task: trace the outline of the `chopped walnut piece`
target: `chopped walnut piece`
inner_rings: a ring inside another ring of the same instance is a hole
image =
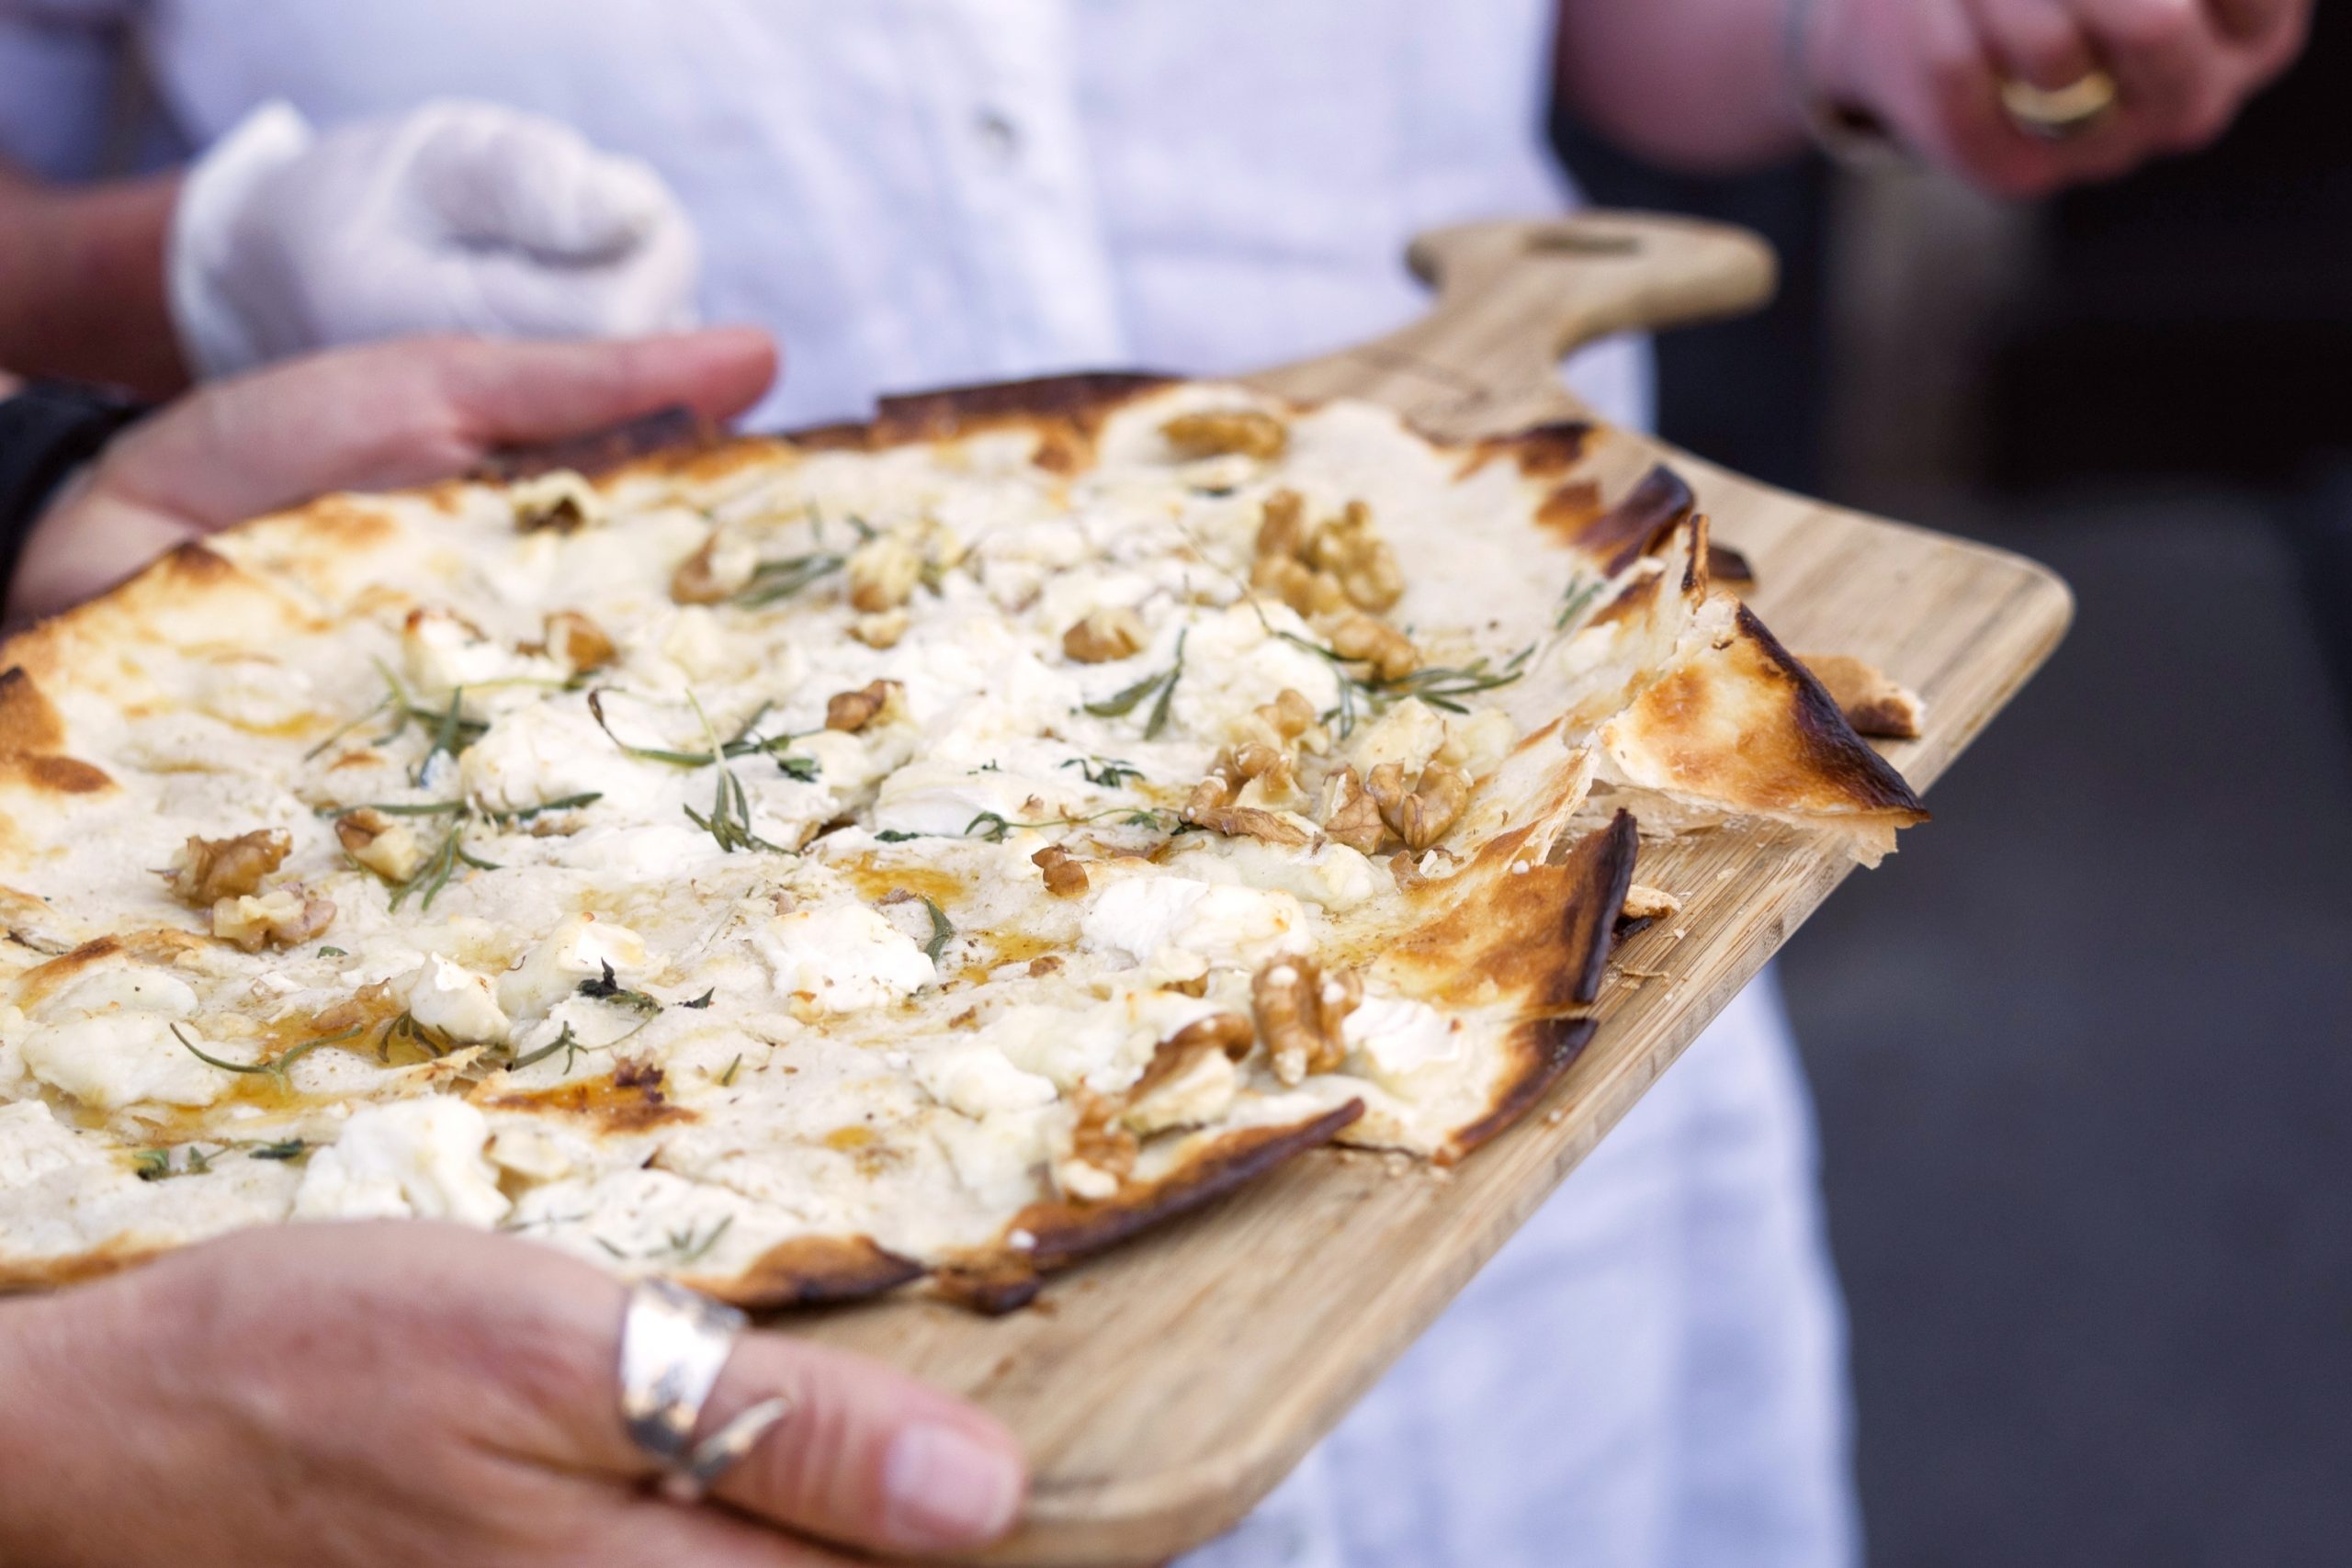
[[[558,469],[511,484],[506,494],[518,531],[527,534],[545,530],[569,536],[585,524],[601,521],[606,513],[602,496],[583,475],[570,469]]]
[[[1629,886],[1621,908],[1620,919],[1626,920],[1653,920],[1665,918],[1679,912],[1682,907],[1681,900],[1671,893],[1640,884],[1634,884]]]
[[[1235,1065],[1247,1056],[1256,1041],[1256,1028],[1250,1018],[1238,1012],[1219,1012],[1195,1021],[1159,1043],[1147,1068],[1126,1092],[1122,1121],[1129,1130],[1145,1136],[1178,1127],[1204,1124],[1223,1114],[1230,1106],[1240,1086]]]
[[[227,896],[215,900],[210,912],[212,933],[251,953],[267,945],[288,947],[306,942],[322,933],[335,919],[336,907],[327,899],[308,896],[300,887],[278,887],[258,896]]]
[[[1264,1038],[1273,1073],[1285,1086],[1295,1086],[1309,1073],[1329,1072],[1339,1066],[1346,1054],[1341,1024],[1362,999],[1361,979],[1351,972],[1327,972],[1312,958],[1301,956],[1274,959],[1257,972],[1252,980],[1252,1007],[1259,1033]]]
[[[1078,1119],[1072,1130],[1069,1158],[1056,1164],[1056,1179],[1068,1194],[1093,1201],[1111,1196],[1133,1168],[1138,1149],[1136,1136],[1116,1120],[1117,1105],[1111,1100],[1080,1087],[1072,1095]]]
[[[1862,660],[1846,655],[1800,655],[1800,660],[1819,680],[1859,734],[1889,739],[1918,739],[1925,720],[1925,706],[1918,695]]]
[[[678,604],[712,604],[721,602],[744,590],[758,568],[757,552],[747,541],[731,537],[715,527],[695,552],[683,560],[672,574],[671,598]]]
[[[1240,409],[1199,412],[1172,417],[1161,425],[1161,435],[1182,456],[1189,458],[1237,453],[1264,460],[1280,457],[1287,446],[1287,429],[1280,420],[1261,411]]]
[[[1251,589],[1268,592],[1303,616],[1311,618],[1345,610],[1350,606],[1344,589],[1335,578],[1316,571],[1290,557],[1265,556],[1255,561],[1250,576]]]
[[[1470,798],[1470,780],[1458,770],[1433,763],[1422,770],[1413,788],[1406,788],[1403,765],[1388,761],[1373,768],[1366,782],[1367,790],[1379,807],[1382,818],[1405,842],[1408,850],[1417,854],[1430,847],[1459,820]]]
[[[871,615],[861,615],[854,619],[848,629],[848,635],[860,643],[876,649],[885,649],[894,647],[903,637],[910,623],[910,616],[904,608]]]
[[[392,882],[403,884],[412,878],[425,858],[425,850],[413,828],[368,807],[341,815],[334,823],[339,843],[359,864]]]
[[[1261,559],[1296,559],[1307,541],[1304,498],[1295,491],[1286,489],[1274,491],[1261,504],[1260,527],[1255,537],[1254,555]]]
[[[1148,639],[1148,633],[1136,612],[1128,607],[1097,609],[1071,626],[1062,636],[1064,655],[1080,663],[1100,663],[1129,658],[1141,649]]]
[[[1317,712],[1310,701],[1295,689],[1286,687],[1280,692],[1274,701],[1255,710],[1285,740],[1298,741],[1318,728]]]
[[[1058,897],[1079,897],[1087,892],[1090,885],[1084,864],[1058,845],[1049,845],[1034,853],[1031,861],[1042,870],[1045,886],[1049,894]]]
[[[1303,847],[1311,841],[1312,833],[1276,812],[1254,807],[1221,807],[1186,813],[1186,819],[1196,825],[1228,837],[1248,837],[1282,847]]]
[[[1342,767],[1326,779],[1322,797],[1321,822],[1325,836],[1367,855],[1374,854],[1388,832],[1377,801],[1367,792],[1353,767]]]
[[[1223,807],[1230,804],[1234,794],[1234,781],[1220,769],[1213,772],[1193,787],[1189,795],[1182,815],[1190,820],[1195,813]]]
[[[1392,547],[1374,530],[1369,506],[1360,499],[1349,502],[1341,518],[1324,522],[1300,553],[1307,565],[1337,580],[1349,600],[1364,610],[1380,611],[1393,606],[1401,597],[1406,584]]]
[[[554,611],[545,617],[543,647],[574,672],[595,670],[610,663],[617,650],[607,634],[591,618],[578,611]]]
[[[1063,966],[1063,961],[1058,955],[1047,954],[1031,960],[1027,966],[1027,974],[1033,977],[1042,977],[1059,971]]]
[[[1386,681],[1399,680],[1419,668],[1419,655],[1408,639],[1392,627],[1366,614],[1348,614],[1329,628],[1329,637],[1333,651],[1344,660],[1370,664],[1377,678]]]
[[[193,908],[208,908],[222,897],[251,895],[257,890],[264,876],[276,870],[292,852],[291,835],[282,829],[256,829],[233,838],[216,840],[190,836],[164,874],[174,895]]]
[[[885,535],[862,544],[850,557],[845,566],[851,604],[861,612],[874,614],[893,610],[905,604],[922,579],[925,563],[922,552],[911,543],[897,535]]]
[[[831,730],[854,733],[862,730],[877,718],[886,715],[899,700],[903,689],[899,682],[877,679],[858,691],[837,693],[827,701],[826,728]]]

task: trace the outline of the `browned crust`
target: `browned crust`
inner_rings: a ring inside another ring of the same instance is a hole
[[[0,673],[0,756],[11,757],[53,753],[64,744],[65,732],[62,717],[23,668],[12,667]]]
[[[1202,1205],[1269,1171],[1304,1151],[1326,1144],[1364,1112],[1362,1100],[1353,1100],[1303,1123],[1244,1129],[1223,1135],[1158,1183],[1131,1184],[1102,1202],[1049,1201],[1030,1205],[1010,1221],[998,1246],[960,1259],[938,1270],[939,1289],[952,1301],[993,1314],[1023,1305],[1035,1294],[1044,1273],[1059,1270],[1114,1246],[1152,1225]],[[1028,1232],[1035,1245],[1016,1249],[1009,1239],[1015,1231]]]
[[[109,1240],[88,1251],[53,1258],[14,1259],[0,1258],[0,1294],[55,1290],[96,1280],[152,1260],[168,1249]]]
[[[1590,1002],[1598,996],[1616,919],[1632,877],[1639,843],[1634,817],[1620,809],[1608,826],[1584,837],[1556,864],[1536,863],[1513,871],[1532,829],[1520,829],[1498,836],[1483,848],[1471,866],[1443,884],[1449,906],[1396,941],[1389,960],[1421,973],[1433,998],[1465,1006],[1510,1002],[1531,1012],[1546,1013]]]
[[[794,1237],[770,1248],[746,1269],[729,1278],[689,1278],[687,1284],[745,1309],[763,1311],[850,1301],[885,1292],[926,1273],[923,1265],[884,1249],[868,1236],[809,1236]]]
[[[1091,456],[1093,438],[1110,413],[1148,393],[1176,384],[1177,378],[1150,373],[1086,372],[1007,382],[962,386],[881,398],[872,421],[840,423],[779,433],[779,438],[802,450],[875,450],[917,443],[950,440],[994,430],[1026,428],[1040,435],[1040,465],[1067,473]]]
[[[1510,434],[1478,440],[1471,446],[1468,457],[1457,471],[1456,479],[1467,479],[1499,456],[1514,457],[1521,473],[1531,478],[1544,478],[1566,472],[1584,459],[1596,426],[1583,420],[1544,422]]]
[[[1673,470],[1661,465],[1653,468],[1622,500],[1583,527],[1576,542],[1605,561],[1605,570],[1614,577],[1665,540],[1695,509],[1697,498],[1688,484]]]
[[[1925,712],[1917,695],[1865,660],[1848,655],[1806,654],[1799,660],[1823,685],[1860,735],[1889,739],[1916,739],[1921,736]]]
[[[492,1108],[538,1113],[556,1112],[580,1116],[609,1133],[639,1132],[668,1122],[698,1120],[695,1112],[669,1101],[661,1089],[658,1074],[650,1081],[621,1082],[622,1074],[617,1072],[601,1077],[556,1085],[548,1089],[492,1094],[482,1098],[481,1103]]]
[[[723,426],[682,406],[665,409],[583,435],[494,453],[472,477],[489,483],[506,483],[560,470],[573,470],[592,479],[613,472],[647,458],[663,458],[665,467],[676,467],[722,445],[727,440]]]
[[[1744,603],[1737,611],[1738,625],[1762,653],[1791,682],[1792,727],[1807,764],[1816,775],[1831,783],[1860,808],[1904,814],[1919,822],[1929,818],[1925,806],[1899,772],[1862,740],[1823,683],[1799,660],[1790,654]]]
[[[1725,545],[1711,541],[1706,555],[1706,574],[1712,581],[1753,588],[1758,579],[1750,560],[1744,553]]]
[[[1598,1032],[1596,1020],[1562,1016],[1528,1019],[1514,1027],[1508,1044],[1512,1062],[1488,1112],[1454,1134],[1447,1148],[1437,1156],[1438,1164],[1452,1164],[1517,1122],[1548,1092]]]

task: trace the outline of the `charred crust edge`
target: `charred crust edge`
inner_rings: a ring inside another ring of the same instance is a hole
[[[1179,378],[1153,373],[1097,371],[933,389],[881,398],[872,421],[831,423],[776,433],[778,438],[805,450],[867,450],[956,437],[1010,425],[1065,422],[1090,436],[1110,413],[1142,396],[1177,383]]]
[[[728,438],[722,426],[684,406],[673,406],[597,431],[559,441],[507,449],[492,454],[470,477],[491,483],[510,483],[560,470],[571,470],[594,479],[652,457],[683,462],[718,446]]]
[[[1453,1163],[1515,1124],[1544,1097],[1590,1042],[1598,1031],[1598,1022],[1590,1018],[1550,1017],[1526,1020],[1515,1026],[1510,1042],[1514,1060],[1512,1072],[1502,1085],[1490,1110],[1455,1134],[1440,1157],[1442,1163]]]
[[[1033,1247],[1015,1250],[1006,1240],[991,1250],[942,1268],[938,1272],[939,1289],[948,1299],[983,1313],[1001,1313],[1020,1306],[1035,1295],[1043,1273],[1057,1271],[1112,1247],[1154,1224],[1189,1211],[1241,1186],[1310,1148],[1323,1145],[1364,1113],[1362,1100],[1353,1100],[1305,1122],[1228,1132],[1154,1185],[1129,1189],[1102,1203],[1048,1202],[1030,1205],[1012,1219],[1003,1234],[1025,1230],[1035,1239]]]
[[[1604,569],[1612,578],[1652,551],[1694,512],[1697,499],[1690,486],[1672,469],[1661,464],[1651,468],[1629,493],[1582,529],[1577,543],[1606,559]]]
[[[1631,812],[1620,808],[1606,828],[1589,835],[1571,851],[1565,863],[1580,874],[1581,892],[1563,914],[1563,931],[1572,953],[1581,952],[1581,964],[1564,977],[1568,983],[1568,1000],[1589,1005],[1599,995],[1614,940],[1614,931],[1631,885],[1639,847],[1637,825]]]
[[[927,1271],[921,1263],[888,1251],[866,1236],[810,1235],[789,1238],[771,1247],[740,1273],[726,1279],[695,1279],[687,1282],[728,1303],[749,1310],[763,1311],[847,1302],[881,1294],[921,1277]]]
[[[1862,809],[1906,814],[1914,823],[1929,820],[1929,814],[1905,777],[1862,739],[1821,682],[1785,649],[1744,603],[1737,610],[1737,626],[1790,681],[1793,691],[1792,708],[1796,733],[1804,745],[1806,761],[1823,776],[1833,781]]]

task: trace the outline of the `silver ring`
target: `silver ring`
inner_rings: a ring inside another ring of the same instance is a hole
[[[721,1475],[745,1456],[793,1408],[789,1400],[776,1396],[751,1405],[700,1445],[693,1439],[706,1404],[747,1321],[743,1313],[662,1278],[648,1278],[632,1284],[624,1317],[619,1370],[621,1412],[630,1440],[657,1466],[656,1483],[662,1495],[679,1502],[698,1502]]]

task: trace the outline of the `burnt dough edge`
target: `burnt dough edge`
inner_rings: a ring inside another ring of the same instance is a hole
[[[1388,960],[1423,978],[1416,993],[1451,1007],[1511,1004],[1536,1014],[1589,1003],[1598,996],[1616,916],[1631,881],[1639,843],[1633,815],[1620,809],[1606,827],[1582,837],[1557,863],[1527,863],[1523,872],[1510,869],[1533,830],[1525,827],[1498,835],[1483,847],[1470,866],[1438,886],[1447,892],[1445,905],[1400,935],[1390,947]]]
[[[1437,1164],[1453,1164],[1519,1122],[1536,1104],[1575,1061],[1598,1032],[1598,1021],[1583,1017],[1554,1016],[1524,1019],[1513,1027],[1509,1044],[1514,1059],[1512,1070],[1503,1077],[1489,1111],[1454,1133],[1444,1149],[1434,1157]]]
[[[887,1250],[866,1235],[810,1235],[792,1237],[773,1246],[739,1273],[727,1277],[688,1275],[681,1281],[741,1308],[760,1311],[842,1303],[881,1294],[921,1277],[928,1271],[922,1263]]]
[[[1099,1203],[1052,1201],[1030,1204],[1009,1221],[1001,1242],[943,1265],[935,1273],[942,1294],[960,1304],[991,1314],[1011,1310],[1034,1298],[1046,1273],[1058,1271],[1117,1245],[1157,1224],[1206,1203],[1272,1170],[1306,1150],[1324,1145],[1363,1114],[1363,1101],[1354,1100],[1304,1122],[1241,1129],[1223,1134],[1153,1184],[1124,1186],[1118,1195]],[[1009,1239],[1015,1231],[1028,1232],[1035,1245],[1015,1249]]]

